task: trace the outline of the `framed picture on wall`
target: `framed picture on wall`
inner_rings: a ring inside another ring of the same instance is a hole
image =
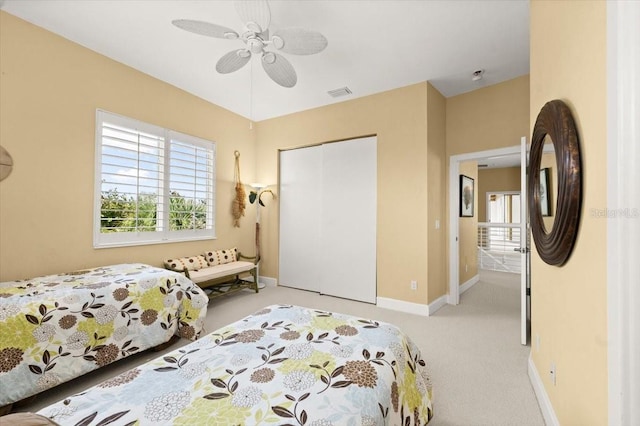
[[[474,217],[474,179],[464,175],[460,175],[460,210],[459,217]]]
[[[550,186],[550,168],[544,168],[540,170],[540,202],[541,212],[542,216],[551,216],[551,195],[548,191]]]

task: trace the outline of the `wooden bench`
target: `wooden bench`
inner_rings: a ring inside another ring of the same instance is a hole
[[[259,291],[257,280],[257,266],[255,262],[255,257],[244,256],[238,251],[236,260],[227,263],[210,266],[202,267],[198,269],[190,269],[186,267],[181,271],[188,278],[195,283],[207,293],[210,300],[222,296],[248,288],[253,289],[257,294]],[[169,264],[165,260],[165,268],[172,269]],[[246,278],[252,277],[251,281]]]

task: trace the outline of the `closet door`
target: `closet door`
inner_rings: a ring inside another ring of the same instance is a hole
[[[280,186],[279,190],[280,220],[279,265],[279,285],[320,292],[319,272],[321,196],[322,192],[322,145],[308,148],[297,149],[280,152]]]
[[[376,303],[376,243],[377,179],[377,137],[368,137],[323,145],[322,178],[322,202],[320,218],[320,256],[317,260],[320,271],[320,293],[371,303]]]

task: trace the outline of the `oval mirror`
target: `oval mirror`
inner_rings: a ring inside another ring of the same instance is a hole
[[[557,164],[554,145],[549,135],[547,135],[544,140],[543,150],[540,167],[540,184],[539,188],[540,194],[540,210],[542,217],[545,233],[549,233],[553,228],[557,206],[556,204],[558,191],[557,188]]]
[[[530,156],[528,190],[531,230],[538,255],[548,264],[560,266],[567,261],[573,249],[577,235],[581,210],[581,161],[578,135],[571,112],[566,104],[559,100],[553,100],[544,105],[537,118],[534,127]],[[547,152],[550,148],[545,149],[545,142],[553,144],[554,160]],[[555,207],[552,202],[555,197]]]
[[[6,149],[0,146],[0,181],[4,180],[11,172],[13,168],[13,160],[11,156]]]

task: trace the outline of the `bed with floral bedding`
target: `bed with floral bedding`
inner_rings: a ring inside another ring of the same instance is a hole
[[[287,305],[272,305],[207,335],[194,342],[43,409],[37,413],[65,425],[251,425],[256,424],[333,425],[424,425],[432,418],[431,387],[425,363],[413,342],[395,326],[386,323],[335,313]]]
[[[143,264],[121,264],[62,274],[45,276],[26,280],[0,283],[0,407],[36,394],[117,360],[168,341],[175,335],[195,340],[201,332],[208,302],[208,298],[200,288],[181,274]]]

